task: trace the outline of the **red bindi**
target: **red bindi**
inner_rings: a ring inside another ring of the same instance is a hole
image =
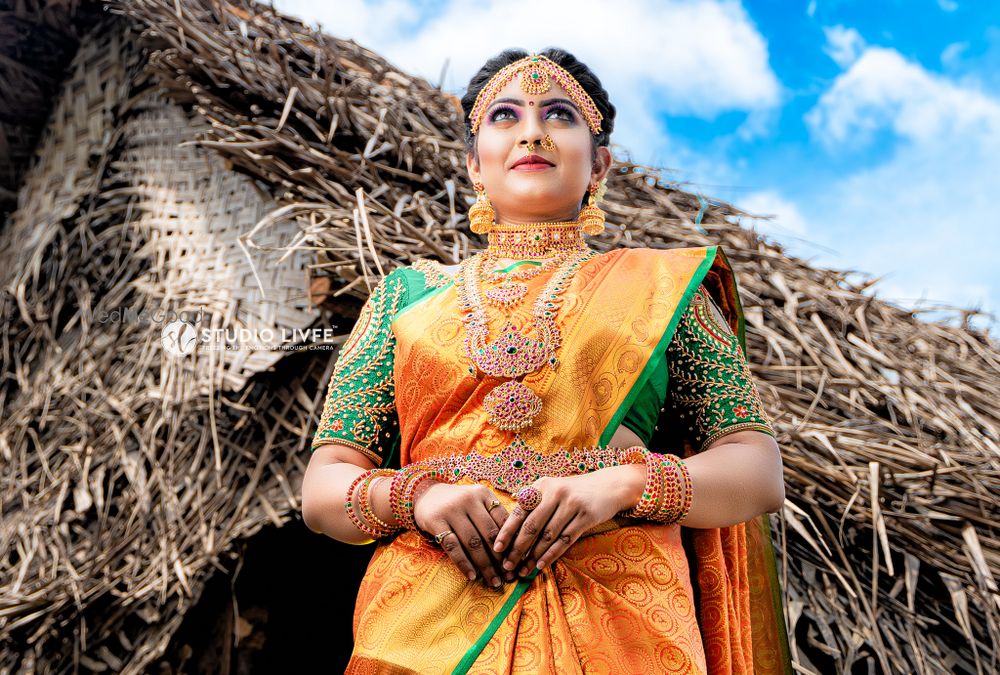
[[[533,106],[534,105],[534,101],[530,101],[528,102],[529,106]]]

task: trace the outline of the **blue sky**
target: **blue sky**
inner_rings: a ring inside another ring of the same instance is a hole
[[[729,201],[752,213],[776,215],[775,221],[743,220],[815,264],[883,277],[872,292],[906,307],[959,306],[1000,313],[1000,225],[989,197],[1000,198],[1000,3],[968,0],[624,0],[432,2],[428,0],[275,0],[276,8],[375,50],[401,68],[459,95],[482,61],[510,45],[533,51],[552,45],[566,48],[594,68],[619,111],[612,140],[616,154],[671,170],[665,176],[705,195]]]

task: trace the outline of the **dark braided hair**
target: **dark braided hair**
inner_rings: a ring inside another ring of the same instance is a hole
[[[548,58],[568,71],[591,97],[599,111],[603,116],[600,133],[592,135],[592,159],[596,160],[598,146],[609,146],[610,135],[613,130],[616,111],[599,79],[589,68],[570,53],[562,49],[551,47],[538,53]],[[488,60],[471,79],[467,90],[461,100],[464,113],[465,129],[464,138],[467,151],[472,153],[478,163],[479,159],[474,137],[470,129],[470,116],[472,108],[480,91],[495,74],[504,67],[529,55],[526,51],[519,49],[508,49]]]

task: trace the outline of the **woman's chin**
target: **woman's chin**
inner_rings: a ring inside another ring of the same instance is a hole
[[[511,200],[519,204],[535,201],[549,203],[555,199],[565,199],[566,190],[564,183],[554,180],[546,180],[541,176],[524,178],[510,183],[509,193]]]

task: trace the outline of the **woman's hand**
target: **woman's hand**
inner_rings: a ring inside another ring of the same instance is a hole
[[[414,506],[414,518],[419,528],[432,536],[448,531],[452,533],[443,538],[440,545],[460,570],[472,581],[479,576],[485,585],[496,588],[502,585],[499,561],[492,551],[492,545],[509,514],[502,504],[490,508],[491,504],[500,502],[490,489],[482,485],[457,485],[428,481],[429,487],[423,490],[418,489]]]
[[[543,477],[531,484],[542,494],[541,504],[528,513],[519,506],[515,507],[501,528],[494,544],[494,552],[500,554],[512,543],[503,563],[506,579],[511,580],[518,564],[523,562],[519,574],[526,575],[535,567],[539,569],[554,562],[587,530],[612,518],[621,511],[631,508],[638,500],[645,482],[645,465],[625,465],[568,477]]]

